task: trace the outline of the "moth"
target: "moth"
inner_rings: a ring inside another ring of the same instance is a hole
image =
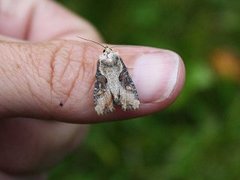
[[[119,54],[111,48],[103,45],[97,42],[80,37],[82,39],[98,44],[104,48],[102,53],[99,57],[97,63],[97,68],[95,78],[96,78],[94,87],[93,96],[94,103],[95,107],[95,111],[96,111],[98,115],[103,115],[114,111],[116,106],[120,106],[124,111],[131,110],[135,110],[139,108],[140,103],[138,95],[137,90],[123,61]]]

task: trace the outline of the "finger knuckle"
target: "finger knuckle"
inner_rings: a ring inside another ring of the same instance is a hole
[[[84,104],[86,104],[82,101],[90,102],[86,99],[91,98],[89,93],[93,87],[96,65],[95,61],[89,60],[93,54],[91,52],[91,48],[81,44],[72,42],[64,41],[58,41],[50,43],[43,48],[39,59],[37,63],[36,62],[32,63],[37,71],[37,73],[40,78],[45,80],[45,85],[48,87],[43,89],[48,91],[48,96],[47,94],[48,103],[54,106],[67,103],[74,104],[78,101],[80,101]],[[39,97],[40,101],[43,97]]]

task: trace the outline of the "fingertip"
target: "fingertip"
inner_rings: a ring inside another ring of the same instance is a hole
[[[122,46],[113,50],[118,51],[128,69],[137,89],[141,104],[139,110],[129,111],[125,111],[121,110],[121,107],[116,107],[116,111],[112,113],[101,116],[98,116],[94,109],[92,102],[87,102],[91,107],[87,107],[79,102],[78,107],[74,107],[75,111],[71,115],[72,117],[74,113],[74,118],[69,121],[79,123],[91,123],[107,121],[111,121],[123,119],[127,119],[135,117],[147,115],[154,112],[157,112],[167,107],[177,98],[181,91],[184,84],[185,76],[185,69],[184,64],[180,56],[174,52],[168,50],[164,50],[155,48],[147,47],[126,46]],[[90,101],[92,101],[93,93],[93,86],[87,94]],[[92,48],[97,51],[93,53],[97,59],[97,53],[101,54],[101,49],[97,45],[97,48]],[[94,59],[89,59],[85,61],[94,61]],[[84,54],[88,57],[94,57]],[[92,73],[93,77],[95,72]],[[79,92],[81,92],[79,88]]]
[[[172,51],[153,48],[147,47],[121,46],[119,55],[123,57],[123,60],[129,70],[137,89],[141,104],[139,110],[129,111],[123,111],[119,106],[114,113],[109,114],[95,118],[94,123],[98,118],[97,122],[104,121],[114,120],[125,119],[147,115],[156,112],[160,111],[165,108],[167,108],[170,104],[174,102],[179,95],[183,87],[185,79],[185,67],[183,61],[180,56],[176,53]]]
[[[179,57],[179,63],[178,74],[176,83],[175,87],[172,92],[170,96],[170,98],[169,103],[170,103],[176,99],[177,97],[178,96],[179,96],[184,86],[186,75],[185,67],[183,59],[178,55]]]

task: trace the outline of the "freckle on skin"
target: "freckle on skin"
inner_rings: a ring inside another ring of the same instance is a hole
[[[61,106],[62,108],[63,104],[61,101],[59,105],[60,106]]]

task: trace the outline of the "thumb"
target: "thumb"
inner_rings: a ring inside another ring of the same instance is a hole
[[[88,43],[83,43],[76,41],[57,40],[48,42],[38,43],[12,42],[0,42],[0,118],[13,117],[25,117],[47,119],[53,119],[66,122],[85,123],[98,122],[106,120],[120,119],[138,116],[153,112],[163,108],[170,104],[176,97],[179,93],[183,85],[184,79],[184,66],[180,57],[172,52],[155,48],[126,46],[119,46],[113,49],[118,51],[133,78],[138,91],[141,104],[139,110],[128,112],[117,111],[114,113],[103,116],[97,116],[94,110],[93,99],[93,91],[96,69],[96,64],[98,57],[102,51],[101,47]]]

